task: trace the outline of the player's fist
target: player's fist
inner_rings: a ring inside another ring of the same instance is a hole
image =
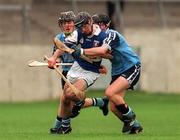
[[[54,69],[54,65],[56,64],[56,59],[54,57],[50,57],[48,60],[48,66],[50,69]]]
[[[80,57],[83,53],[83,49],[79,47],[75,47],[71,48],[75,51],[72,52],[72,55],[75,59],[80,58]]]
[[[108,70],[107,69],[104,65],[101,65],[99,70],[100,74],[107,74]]]

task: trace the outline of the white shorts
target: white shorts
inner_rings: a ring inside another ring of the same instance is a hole
[[[99,78],[100,74],[90,71],[85,70],[82,68],[81,68],[79,64],[75,61],[70,69],[67,74],[67,79],[72,83],[74,83],[76,80],[81,79],[82,79],[86,81],[88,87],[90,86]]]

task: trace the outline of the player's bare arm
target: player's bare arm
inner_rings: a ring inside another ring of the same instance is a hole
[[[83,49],[83,54],[89,56],[102,56],[107,54],[108,52],[108,48],[106,46],[102,46],[100,47],[96,47],[88,49]]]
[[[58,49],[54,52],[54,53],[48,60],[48,66],[49,68],[53,68],[53,67],[56,63],[56,62],[60,55],[62,55],[64,52]]]
[[[100,47],[94,47],[89,49],[85,49],[79,48],[78,47],[74,48],[74,50],[73,54],[77,56],[75,57],[80,57],[82,54],[91,58],[99,56],[103,58],[110,59],[112,59],[113,56],[112,56],[110,51],[108,45],[105,44]]]

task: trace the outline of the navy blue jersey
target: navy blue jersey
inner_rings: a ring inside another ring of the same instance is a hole
[[[113,51],[111,53],[113,57],[110,61],[111,61],[112,65],[112,69],[111,72],[112,76],[120,74],[125,71],[132,67],[133,66],[137,64],[140,64],[140,60],[138,56],[132,49],[128,44],[125,39],[121,34],[114,30],[107,30],[108,36],[106,40],[106,42],[109,46],[109,50]]]
[[[76,30],[72,36],[71,37],[67,37],[65,42],[67,46],[71,48],[75,45],[82,48],[86,49],[87,48],[97,47],[101,46],[104,42],[104,41],[107,36],[107,34],[106,33],[101,31],[99,27],[100,26],[94,25],[93,30],[93,31],[92,35],[88,36],[84,34],[79,30]],[[79,62],[78,63],[83,69],[94,72],[99,73],[99,69],[101,64],[102,58],[100,57],[96,57],[92,59],[93,63],[90,63],[85,60],[81,58],[76,59],[75,61]]]
[[[74,61],[74,59],[71,54],[64,52],[60,57],[62,63],[73,63]],[[56,35],[56,39],[57,37],[60,41],[64,42],[66,37],[64,33],[60,33]],[[70,71],[68,70],[72,67],[70,66],[62,66],[63,71]],[[53,52],[55,52],[57,48],[55,47],[57,46],[53,46]]]

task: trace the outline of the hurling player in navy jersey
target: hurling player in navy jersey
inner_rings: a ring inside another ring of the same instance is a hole
[[[78,29],[65,38],[64,42],[68,47],[72,48],[76,48],[77,44],[78,45],[82,48],[89,48],[103,45],[104,41],[104,40],[107,36],[107,34],[106,33],[101,31],[99,27],[100,26],[94,25],[92,24],[92,20],[90,15],[86,12],[80,12],[77,16],[77,21],[76,26],[77,24]],[[92,59],[93,63],[90,63],[83,59],[79,57],[76,57],[76,55],[72,54],[75,59],[74,63],[68,72],[67,77],[70,82],[78,89],[82,91],[84,91],[96,81],[100,74],[99,70],[101,67],[101,63],[102,59],[100,55],[100,57],[93,57]],[[62,134],[66,134],[70,132],[71,132],[70,118],[74,116],[78,115],[79,111],[83,105],[90,104],[81,99],[81,100],[75,96],[75,94],[71,91],[67,85],[65,85],[64,90],[64,91],[61,98],[61,127],[59,128],[57,133]],[[57,49],[54,53],[52,57],[48,60],[49,67],[52,68],[55,64],[58,57],[63,54],[62,50]],[[108,100],[100,100],[96,98],[95,97],[92,101],[91,99],[91,104],[103,107],[105,103],[107,108],[107,101],[106,103],[104,102]],[[75,104],[72,109],[72,101]],[[80,27],[79,29],[79,25],[83,25]],[[106,56],[106,53],[105,55],[102,56]]]
[[[77,57],[83,54],[83,55],[90,56],[96,56],[100,55],[100,56],[110,51],[113,57],[114,58],[110,59],[111,63],[111,71],[112,79],[109,86],[106,88],[105,95],[109,98],[112,112],[124,123],[122,130],[123,134],[124,133],[136,134],[142,131],[143,129],[139,122],[136,118],[136,116],[134,112],[128,105],[125,101],[124,98],[125,94],[125,90],[129,89],[133,89],[135,84],[138,82],[140,76],[141,64],[140,60],[138,56],[132,49],[126,41],[124,37],[118,32],[114,30],[109,29],[110,20],[108,16],[103,14],[92,16],[95,23],[99,25],[102,30],[108,34],[108,36],[106,39],[105,44],[104,44],[100,47],[95,47],[87,49],[82,49],[76,48],[74,54]]]

